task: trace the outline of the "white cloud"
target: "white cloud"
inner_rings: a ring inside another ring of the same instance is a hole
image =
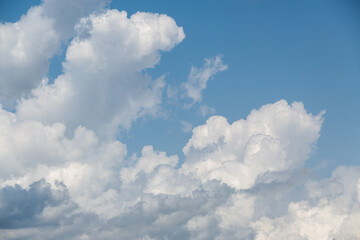
[[[49,64],[48,61],[56,52],[60,46],[60,42],[58,34],[52,27],[53,20],[42,16],[41,8],[35,7],[28,11],[27,15],[23,16],[19,22],[0,24],[0,99],[6,106],[13,107],[16,99],[29,91],[38,84],[45,75]]]
[[[135,181],[139,176],[137,175],[142,172],[145,174],[148,174],[152,172],[159,166],[164,165],[168,165],[173,168],[175,167],[178,162],[178,158],[177,156],[167,157],[165,152],[158,153],[158,154],[153,151],[153,147],[151,146],[145,146],[142,150],[142,157],[139,159],[134,167],[127,168],[123,168],[120,172],[120,177],[123,183],[127,183]]]
[[[227,184],[238,189],[245,189],[250,188],[266,173],[273,173],[285,171],[301,166],[308,157],[314,144],[319,136],[319,133],[322,122],[322,114],[315,116],[307,113],[301,103],[294,103],[290,106],[287,102],[282,100],[274,104],[265,105],[258,110],[253,110],[246,120],[240,120],[233,123],[229,124],[225,118],[220,116],[214,116],[209,118],[205,125],[196,127],[193,131],[193,135],[183,150],[188,159],[183,166],[185,172],[193,174],[203,181],[215,179]],[[268,178],[263,181],[270,181]]]
[[[216,210],[216,215],[220,217],[220,227],[226,229],[234,229],[241,228],[248,225],[248,222],[253,219],[254,211],[254,205],[255,197],[247,196],[244,194],[234,194],[229,198],[227,202]],[[236,212],[242,214],[233,214]]]
[[[101,142],[93,132],[82,127],[78,127],[71,138],[66,136],[66,127],[60,123],[56,123],[52,125],[45,125],[37,121],[19,121],[15,115],[4,110],[0,109],[0,130],[1,128],[0,141],[2,147],[0,150],[0,179],[4,180],[11,176],[16,177],[21,176],[40,165],[45,165],[49,167],[54,167],[69,163],[80,162],[98,162],[100,158],[103,164],[109,164],[116,159],[120,162],[126,153],[125,146],[117,141]]]
[[[195,239],[218,238],[222,239],[237,238],[245,238],[256,230],[261,235],[261,216],[255,209],[264,209],[257,191],[245,193],[237,192],[242,189],[252,189],[260,184],[272,184],[283,179],[276,175],[266,175],[270,172],[280,173],[301,166],[312,149],[311,145],[316,141],[322,121],[321,115],[313,116],[305,111],[301,103],[289,105],[283,100],[253,111],[246,120],[240,120],[230,125],[225,118],[217,116],[209,119],[206,125],[195,128],[192,137],[184,149],[187,158],[184,164],[178,167],[178,156],[167,156],[165,152],[154,151],[151,146],[144,147],[141,156],[133,161],[123,160],[126,153],[125,146],[117,141],[110,141],[100,138],[93,132],[83,127],[77,128],[73,137],[66,137],[66,127],[62,124],[45,125],[38,121],[19,121],[16,115],[3,110],[0,119],[2,128],[0,141],[5,144],[7,151],[2,151],[0,156],[2,187],[19,185],[26,190],[31,184],[43,178],[55,189],[59,182],[63,183],[67,190],[70,203],[62,206],[68,212],[67,216],[56,214],[59,208],[50,205],[36,212],[37,223],[32,234],[44,231],[42,224],[51,218],[57,233],[47,232],[52,236],[72,238],[87,237],[91,239],[110,239],[115,236],[124,238],[139,239],[146,237],[155,238],[187,239],[191,236]],[[3,235],[30,236],[20,228],[16,233],[5,230],[0,230]],[[248,171],[246,176],[237,171],[236,164],[242,164]],[[77,231],[73,228],[71,219],[77,219]],[[60,220],[63,224],[61,228],[56,227]],[[206,164],[206,168],[199,167],[199,164]],[[211,161],[214,165],[207,165]]]
[[[0,141],[5,144],[0,156],[2,191],[13,191],[21,194],[31,190],[42,177],[46,198],[34,198],[39,207],[37,212],[20,211],[28,217],[21,222],[12,222],[5,219],[15,230],[1,229],[0,233],[10,239],[22,238],[44,234],[58,238],[78,239],[82,237],[92,239],[110,239],[116,237],[136,239],[153,238],[190,239],[248,239],[250,235],[258,239],[327,239],[331,237],[338,239],[351,239],[360,237],[356,227],[359,223],[359,169],[354,167],[337,169],[329,179],[305,182],[305,193],[296,197],[295,188],[287,184],[293,180],[280,173],[288,173],[293,176],[292,170],[301,166],[308,157],[314,143],[318,137],[322,121],[321,115],[314,116],[306,112],[301,103],[287,104],[284,100],[253,111],[246,119],[229,124],[224,117],[211,117],[206,124],[195,128],[193,135],[184,149],[187,158],[184,164],[178,168],[179,157],[156,151],[150,146],[143,147],[141,156],[131,162],[123,160],[126,153],[125,146],[116,141],[104,141],[93,132],[80,126],[71,138],[65,136],[66,129],[63,124],[45,125],[37,121],[19,121],[16,115],[3,110],[0,119],[2,127]],[[235,168],[238,164],[248,169],[247,175]],[[53,204],[47,200],[56,193],[59,198]],[[54,224],[45,229],[43,225],[50,221]],[[227,168],[227,161],[236,163]],[[66,210],[66,216],[59,213]],[[33,230],[25,231],[24,226]],[[27,203],[30,198],[22,198]],[[4,197],[1,204],[5,206]],[[207,164],[203,168],[199,164]],[[21,184],[16,189],[15,184]]]
[[[86,14],[102,7],[108,0],[75,1],[70,0],[60,1],[46,0],[40,6],[32,7],[18,22],[12,23],[0,23],[0,100],[5,107],[13,108],[16,100],[20,97],[25,96],[35,87],[40,83],[43,77],[45,77],[49,66],[49,60],[60,50],[61,42],[73,36],[73,28],[75,23]]]
[[[355,226],[360,224],[360,202],[357,198],[360,193],[358,188],[359,176],[359,167],[339,167],[333,173],[332,178],[319,181],[309,181],[307,185],[309,195],[309,199],[303,201],[289,203],[287,215],[273,219],[264,217],[254,223],[257,234],[255,239],[259,240],[266,239],[307,239],[311,240],[320,239],[360,239],[360,231]]]
[[[174,20],[168,16],[149,13],[137,13],[128,18],[126,12],[120,12],[116,10],[109,10],[102,14],[94,14],[82,19],[81,23],[77,26],[78,31],[88,31],[88,37],[79,36],[72,40],[66,54],[66,60],[63,64],[64,68],[64,74],[58,77],[53,84],[44,84],[34,90],[31,97],[20,101],[17,107],[17,114],[21,120],[36,119],[48,124],[60,121],[66,124],[68,128],[73,129],[80,125],[84,126],[104,135],[115,135],[117,126],[129,127],[132,121],[145,114],[153,114],[158,110],[158,106],[162,99],[162,91],[165,85],[163,76],[153,81],[148,75],[140,73],[144,69],[154,67],[160,60],[159,50],[167,51],[183,40],[184,35],[182,28],[177,26]]]
[[[207,87],[207,83],[216,73],[224,71],[228,69],[228,66],[222,62],[222,56],[217,56],[213,58],[205,58],[205,63],[203,67],[199,69],[195,68],[196,67],[191,67],[190,73],[187,81],[182,86],[185,91],[184,96],[192,99],[192,103],[188,106],[190,106],[197,102],[200,102],[202,98],[202,91]]]

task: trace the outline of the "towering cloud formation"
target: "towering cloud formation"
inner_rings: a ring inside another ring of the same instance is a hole
[[[229,124],[225,118],[220,116],[211,117],[204,125],[198,127],[193,130],[193,135],[183,150],[187,157],[187,161],[183,166],[186,171],[193,174],[203,181],[218,180],[236,189],[250,189],[258,180],[269,181],[276,177],[277,173],[293,169],[303,164],[310,154],[313,145],[319,136],[319,133],[322,122],[321,114],[315,117],[307,113],[301,103],[294,103],[290,106],[284,101],[280,101],[274,104],[266,105],[257,111],[253,110],[246,120],[242,120]]]
[[[183,149],[184,159],[156,150],[151,146],[144,146],[140,156],[127,156],[126,146],[114,138],[117,127],[129,127],[133,121],[147,114],[155,114],[160,106],[165,77],[154,80],[143,71],[159,63],[161,51],[168,51],[184,39],[184,32],[169,16],[150,13],[137,13],[129,17],[123,11],[100,9],[107,1],[66,1],[62,2],[46,0],[38,7],[33,7],[18,23],[8,23],[0,25],[2,68],[1,89],[0,94],[3,102],[18,100],[15,112],[0,109],[0,239],[267,239],[359,239],[360,210],[360,171],[358,167],[338,167],[328,180],[304,179],[307,173],[303,167],[320,135],[323,113],[316,115],[308,113],[301,102],[288,104],[284,99],[252,111],[247,118],[230,123],[222,116],[211,116],[204,124],[194,128],[191,137]],[[188,82],[184,85],[189,97],[196,101],[201,101],[201,92],[212,75],[227,68],[218,57],[207,62],[203,70],[193,69]],[[45,78],[38,87],[39,80],[46,75],[47,62],[57,50],[63,40],[68,38],[76,34],[67,47],[63,73],[51,84]],[[5,74],[15,72],[10,78]],[[40,47],[37,41],[43,41]],[[35,23],[34,30],[29,30]]]
[[[82,18],[80,22],[76,27],[77,37],[72,40],[67,50],[64,66],[64,74],[58,77],[53,85],[45,83],[34,90],[31,97],[20,102],[17,108],[17,113],[21,120],[35,119],[47,123],[63,122],[73,130],[77,125],[82,125],[98,132],[109,134],[115,132],[118,125],[129,127],[131,122],[141,116],[148,113],[155,113],[161,100],[162,89],[164,85],[163,76],[153,82],[148,75],[140,73],[144,69],[153,67],[160,59],[159,50],[167,51],[183,40],[184,35],[182,28],[177,26],[174,20],[168,16],[148,13],[137,13],[128,18],[126,12],[120,12],[116,10],[108,10],[101,14],[93,14],[86,18]]]

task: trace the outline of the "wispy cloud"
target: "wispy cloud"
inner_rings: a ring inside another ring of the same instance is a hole
[[[206,116],[215,114],[216,111],[215,108],[213,108],[209,106],[205,105],[201,105],[199,108],[199,109],[201,116],[205,117]]]
[[[190,123],[186,121],[182,120],[180,122],[182,126],[182,131],[186,133],[188,133],[192,131],[193,127],[194,126]]]
[[[184,90],[184,97],[192,99],[192,103],[191,103],[185,107],[191,107],[195,103],[201,101],[202,97],[202,91],[207,88],[207,83],[216,73],[224,71],[228,69],[227,65],[222,62],[222,56],[218,56],[211,58],[205,58],[205,62],[203,67],[199,68],[191,67],[190,73],[188,79],[182,86]]]

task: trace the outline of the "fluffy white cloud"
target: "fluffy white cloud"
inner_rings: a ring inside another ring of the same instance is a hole
[[[49,66],[49,60],[60,50],[61,42],[73,36],[73,28],[75,23],[82,17],[92,11],[99,9],[108,1],[104,0],[78,1],[74,2],[69,0],[61,1],[46,0],[40,6],[32,7],[18,22],[12,23],[0,23],[0,99],[3,105],[9,108],[13,108],[16,100],[20,97],[25,96],[35,87],[40,83],[43,77],[45,77]]]
[[[286,171],[301,166],[308,157],[314,144],[319,136],[319,133],[322,122],[322,113],[316,116],[308,114],[301,103],[294,103],[290,106],[287,102],[282,100],[274,104],[265,105],[258,110],[253,110],[246,120],[240,120],[233,123],[229,124],[225,118],[220,116],[212,116],[204,125],[196,127],[193,131],[193,135],[183,150],[188,159],[183,166],[184,172],[192,174],[203,181],[214,180],[218,180],[231,186],[238,189],[247,189],[251,187],[263,177],[263,181],[271,181],[271,173]]]
[[[225,118],[217,116],[209,119],[205,125],[195,128],[192,137],[184,148],[186,162],[179,167],[178,157],[156,151],[150,146],[144,147],[139,158],[123,160],[126,153],[125,146],[116,141],[105,141],[98,138],[93,132],[82,127],[78,128],[72,137],[67,137],[65,126],[61,124],[45,125],[37,121],[19,121],[16,115],[2,110],[1,119],[1,141],[9,151],[0,154],[2,192],[11,192],[15,194],[26,194],[39,184],[38,179],[43,178],[41,188],[34,196],[22,199],[38,206],[36,213],[24,209],[17,215],[11,215],[8,207],[3,208],[5,219],[11,226],[2,226],[1,234],[9,239],[18,239],[45,233],[60,239],[65,236],[69,239],[110,239],[116,237],[136,239],[248,239],[252,236],[256,239],[327,239],[331,237],[338,239],[355,239],[360,237],[356,227],[359,223],[359,181],[359,168],[338,168],[329,179],[306,182],[303,193],[295,197],[300,183],[288,184],[297,179],[292,170],[301,166],[308,156],[318,136],[322,121],[321,115],[314,116],[306,112],[301,103],[287,104],[284,100],[253,111],[246,119],[229,124]],[[234,174],[234,166],[226,168],[226,161],[232,161],[246,166],[249,173],[246,177],[239,171]],[[219,175],[213,173],[213,165],[203,168],[196,164],[209,163],[210,155]],[[2,198],[0,206],[11,206],[7,198]],[[50,221],[54,223],[45,230],[44,225]],[[253,165],[246,161],[248,155],[251,160]],[[21,222],[16,219],[26,215]],[[65,210],[66,216],[58,213]],[[14,165],[9,164],[9,157]],[[32,231],[25,231],[24,226]]]
[[[140,72],[144,69],[154,67],[160,60],[159,51],[167,51],[183,40],[184,35],[182,28],[177,26],[173,19],[165,15],[146,13],[137,13],[128,18],[126,12],[120,12],[116,10],[109,10],[101,14],[93,14],[86,18],[81,19],[80,24],[76,27],[78,36],[72,40],[67,50],[64,66],[64,74],[58,77],[52,85],[45,82],[38,88],[34,90],[31,97],[21,101],[17,107],[17,114],[21,120],[36,119],[48,124],[60,121],[66,124],[68,128],[73,129],[80,125],[84,126],[104,135],[115,135],[117,126],[129,127],[132,121],[145,114],[151,114],[156,112],[162,97],[162,91],[165,85],[163,76],[154,81],[147,75]]]
[[[241,194],[237,194],[232,196],[225,204],[225,205],[218,208],[216,212],[221,218],[221,227],[226,228],[237,227],[247,225],[248,221],[250,221],[253,217],[254,206],[254,202],[255,198],[253,197],[249,197],[245,195]],[[232,214],[235,212],[240,212],[243,214]],[[232,226],[235,224],[237,226]]]
[[[61,166],[62,164],[78,162],[84,162],[88,163],[102,161],[102,164],[111,164],[112,161],[121,161],[126,153],[125,146],[117,141],[106,141],[108,142],[99,141],[98,137],[92,132],[82,127],[78,127],[71,138],[66,136],[66,127],[60,123],[56,123],[52,125],[45,125],[37,121],[19,121],[15,114],[0,109],[0,142],[2,147],[0,150],[0,179],[7,179],[11,176],[16,177],[24,175],[30,170],[40,165],[45,165],[49,167]]]
[[[28,11],[27,15],[23,16],[19,22],[13,23],[8,23],[0,24],[0,99],[6,106],[13,107],[16,99],[26,93],[38,84],[46,73],[49,64],[48,61],[56,52],[60,46],[60,42],[58,34],[52,27],[53,20],[43,16],[40,7],[34,7]]]
[[[115,201],[118,196],[117,193],[112,190],[113,186],[119,185],[118,171],[126,153],[125,145],[117,141],[101,141],[93,132],[82,127],[78,127],[74,132],[72,138],[65,135],[66,129],[63,124],[57,123],[50,125],[44,125],[40,122],[36,121],[19,121],[14,114],[1,110],[0,117],[0,142],[2,146],[0,150],[0,186],[4,187],[7,185],[13,185],[18,184],[25,188],[41,178],[44,178],[55,187],[59,181],[66,185],[72,200],[85,209],[91,209],[100,215],[108,216],[117,211],[110,209],[109,201]]]
[[[142,151],[142,156],[137,161],[135,165],[131,167],[125,167],[120,170],[120,179],[125,186],[133,187],[132,183],[143,187],[143,193],[150,193],[156,195],[162,194],[173,195],[190,196],[192,192],[196,189],[200,182],[191,179],[183,175],[176,170],[176,167],[178,163],[178,156],[173,156],[167,157],[165,152],[155,152],[152,146],[145,146]]]
[[[359,167],[339,167],[333,173],[332,178],[319,181],[309,181],[307,185],[309,199],[298,202],[289,203],[287,215],[273,219],[264,217],[252,224],[256,230],[257,234],[255,239],[259,240],[266,239],[307,239],[311,240],[320,239],[360,239],[360,230],[354,226],[359,226],[360,222],[360,202],[358,198],[360,194],[358,186],[360,178],[360,171]]]
[[[224,71],[228,69],[227,65],[223,63],[221,56],[217,56],[213,58],[205,58],[205,63],[203,67],[199,69],[195,68],[196,67],[191,67],[190,73],[187,81],[182,86],[185,91],[185,97],[191,98],[193,102],[189,106],[197,102],[200,102],[202,98],[202,91],[207,87],[207,83],[216,73]]]
[[[40,227],[32,226],[35,232],[41,231],[46,220],[51,218],[57,229],[58,236],[70,238],[110,239],[116,236],[135,239],[149,238],[196,239],[217,238],[221,239],[246,238],[257,231],[261,237],[263,216],[255,209],[266,209],[266,202],[262,202],[259,192],[251,190],[262,184],[273,184],[273,180],[284,181],[277,175],[266,175],[271,171],[279,174],[300,166],[309,154],[318,136],[322,121],[321,115],[314,116],[306,112],[301,103],[295,103],[290,106],[284,100],[253,111],[245,120],[240,120],[230,125],[225,118],[218,116],[210,118],[205,125],[195,128],[192,137],[184,148],[186,156],[185,163],[180,166],[178,156],[168,156],[163,152],[154,151],[151,146],[144,147],[139,158],[123,160],[126,153],[125,146],[116,141],[106,141],[84,127],[77,128],[72,136],[66,136],[66,127],[62,124],[46,125],[38,121],[24,121],[17,119],[16,115],[3,110],[0,119],[2,128],[0,141],[5,144],[7,151],[2,151],[0,156],[2,183],[3,190],[17,184],[26,189],[43,177],[55,190],[61,182],[68,193],[68,202],[58,206],[47,205],[31,216],[37,219]],[[3,235],[29,236],[21,230],[15,233],[8,230],[0,230]],[[245,175],[233,167],[237,164],[243,164],[249,174]],[[68,210],[68,217],[56,214],[59,209]],[[76,219],[79,231],[73,229],[71,219]],[[218,167],[214,171],[213,165],[207,166],[209,159]],[[226,166],[228,160],[236,163],[230,167]],[[243,189],[248,189],[248,193],[238,192]],[[197,165],[206,164],[205,168]],[[298,149],[294,144],[303,149]],[[61,222],[61,227],[56,227]],[[9,164],[9,158],[13,164]]]

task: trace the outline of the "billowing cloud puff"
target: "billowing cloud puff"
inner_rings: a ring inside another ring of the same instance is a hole
[[[21,228],[34,225],[34,221],[45,221],[41,218],[40,213],[42,213],[46,207],[57,207],[63,204],[68,205],[68,195],[65,187],[59,183],[57,183],[57,189],[51,189],[50,184],[46,183],[44,179],[40,179],[42,180],[35,182],[30,185],[28,190],[21,188],[18,184],[13,187],[8,186],[1,189],[0,194],[1,203],[0,208],[0,228]],[[52,224],[49,221],[48,224]]]
[[[333,173],[331,178],[319,181],[309,181],[307,184],[309,199],[298,202],[289,203],[287,215],[273,219],[264,217],[254,223],[253,225],[257,232],[256,239],[260,240],[265,239],[307,239],[311,240],[320,239],[360,239],[360,232],[357,227],[360,223],[360,212],[359,189],[360,171],[359,167],[339,167]]]
[[[32,7],[17,23],[0,23],[0,99],[3,105],[10,108],[14,107],[15,102],[19,97],[26,96],[33,88],[37,86],[46,75],[49,64],[48,60],[50,59],[60,50],[61,42],[73,36],[73,30],[74,24],[82,17],[102,7],[108,0],[76,1],[76,5],[72,0],[61,1],[45,0],[40,6]]]
[[[72,129],[82,125],[104,135],[113,135],[119,125],[129,127],[132,121],[145,114],[151,114],[156,112],[161,101],[162,91],[165,83],[163,76],[154,81],[147,75],[140,72],[145,69],[153,67],[160,59],[159,50],[167,51],[183,40],[184,35],[182,28],[177,26],[174,20],[168,16],[149,13],[137,13],[128,18],[126,12],[120,12],[116,10],[109,10],[101,14],[93,14],[86,18],[81,19],[80,23],[76,26],[78,36],[72,40],[67,50],[64,66],[64,74],[58,77],[53,84],[44,83],[36,89],[34,89],[31,97],[21,101],[17,107],[17,114],[21,120],[35,119],[50,124],[60,121]]]
[[[19,22],[0,24],[0,92],[1,100],[6,106],[13,107],[15,100],[28,92],[39,83],[46,73],[49,65],[48,61],[56,52],[60,46],[59,36],[52,27],[52,20],[46,17],[42,16],[40,7],[29,9],[27,15],[23,16]],[[40,46],[36,48],[32,47],[35,45]]]
[[[276,176],[270,175],[273,173],[281,172],[293,169],[303,164],[308,157],[314,144],[319,136],[319,133],[322,122],[322,114],[315,116],[307,113],[301,103],[294,103],[290,106],[284,101],[280,101],[274,104],[266,105],[257,110],[252,111],[246,120],[240,120],[233,123],[229,124],[225,118],[220,116],[215,116],[208,119],[205,125],[199,126],[193,130],[193,135],[183,150],[188,159],[183,166],[184,171],[192,174],[203,181],[214,180],[218,180],[231,186],[237,189],[247,189],[252,187],[258,180],[269,181]]]
[[[285,208],[283,217],[273,218],[274,210],[266,210],[271,198],[264,199],[262,185],[268,185],[267,189],[279,185],[272,204],[277,205],[274,209],[289,205],[289,211],[307,209],[312,207],[299,202],[292,202],[286,199],[288,192],[283,186],[292,175],[291,171],[301,166],[310,153],[312,146],[318,137],[322,121],[321,115],[314,116],[306,112],[301,103],[288,104],[284,100],[253,111],[245,120],[240,120],[230,125],[225,118],[218,116],[210,118],[205,125],[197,127],[193,130],[193,135],[184,149],[186,156],[185,163],[179,165],[178,156],[168,156],[163,152],[156,151],[150,146],[144,147],[140,157],[123,160],[127,149],[118,141],[107,141],[99,139],[95,133],[83,127],[77,128],[72,138],[65,135],[66,130],[64,124],[45,125],[37,121],[19,121],[16,116],[3,110],[1,119],[3,128],[2,142],[7,142],[8,153],[4,152],[0,161],[7,170],[2,173],[2,189],[30,189],[41,177],[56,190],[60,182],[68,195],[66,202],[53,205],[43,203],[37,212],[29,215],[38,219],[35,225],[26,225],[36,232],[43,231],[44,221],[42,217],[60,208],[68,211],[68,217],[52,215],[53,228],[58,229],[57,236],[66,236],[70,238],[110,239],[114,236],[133,239],[189,239],[247,239],[250,235],[260,238],[269,231],[265,226],[271,225],[273,230],[286,234],[281,229],[281,221],[291,224],[290,220],[281,220],[287,217]],[[320,186],[330,184],[309,181],[307,190],[314,198],[325,194]],[[212,174],[213,168],[199,168],[196,164],[207,163],[210,155],[220,175]],[[244,164],[250,174],[246,176],[240,171],[233,170],[236,164]],[[10,168],[7,163],[8,157],[13,157],[12,161],[18,168]],[[337,226],[354,224],[351,219],[346,224],[341,221],[349,218],[342,217]],[[1,233],[11,236],[15,231],[3,229]],[[233,168],[226,167],[226,160],[235,162]],[[79,231],[73,230],[72,221],[77,221]],[[243,158],[229,158],[229,156],[243,156]],[[290,177],[284,177],[280,173],[288,173]],[[248,163],[249,159],[253,160],[253,165]],[[295,215],[301,220],[302,215]],[[359,187],[355,184],[351,189]],[[298,234],[294,231],[288,234]]]
[[[115,141],[101,142],[93,132],[88,130],[83,127],[78,127],[74,132],[72,137],[65,136],[66,128],[62,123],[56,123],[52,125],[45,125],[38,121],[19,121],[15,114],[0,109],[0,142],[2,147],[0,150],[0,162],[2,167],[0,169],[0,179],[4,180],[13,177],[21,176],[40,165],[45,165],[49,167],[55,167],[76,162],[84,162],[88,163],[101,161],[104,164],[114,161],[121,161],[126,153],[125,147],[122,143]]]

